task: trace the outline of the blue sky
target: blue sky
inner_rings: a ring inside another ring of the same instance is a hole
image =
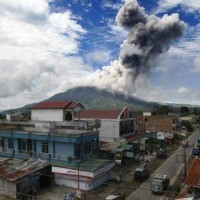
[[[70,88],[81,85],[89,85],[104,89],[107,89],[113,92],[118,91],[147,100],[152,101],[171,103],[184,103],[200,105],[200,81],[199,77],[200,73],[200,0],[192,0],[188,1],[184,0],[138,0],[139,5],[145,9],[146,14],[161,17],[166,14],[178,13],[180,18],[185,24],[184,33],[182,37],[173,41],[169,50],[158,57],[148,73],[142,74],[135,79],[129,76],[129,72],[119,63],[119,57],[123,42],[127,37],[129,32],[117,24],[116,17],[120,9],[123,5],[132,0],[108,0],[31,0],[27,1],[23,0],[0,0],[0,67],[1,71],[0,78],[0,110],[18,107],[45,99],[57,93],[65,91]],[[118,71],[123,72],[123,76],[118,77]]]

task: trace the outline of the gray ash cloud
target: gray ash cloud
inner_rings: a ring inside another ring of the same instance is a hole
[[[182,36],[185,24],[179,18],[179,14],[165,15],[161,18],[154,15],[150,15],[146,14],[144,8],[140,7],[136,0],[128,0],[125,4],[119,11],[116,17],[116,20],[118,24],[129,31],[128,37],[121,46],[120,57],[120,62],[125,68],[134,69],[136,76],[141,73],[147,73],[154,64],[157,57],[161,54],[165,52],[170,48],[170,44],[176,39]]]

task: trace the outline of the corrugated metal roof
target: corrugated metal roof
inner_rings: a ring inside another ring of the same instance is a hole
[[[186,185],[200,188],[200,160],[199,158],[195,158],[192,162],[192,163],[189,169],[187,176],[185,180],[185,183]]]
[[[2,160],[0,166],[0,175],[1,179],[5,179],[10,181],[14,181],[26,175],[30,174],[43,168],[44,166],[45,168],[48,164],[46,161],[30,159],[23,159],[11,158],[3,160],[2,157],[1,158]]]
[[[60,108],[65,109],[67,108],[72,109],[76,107],[78,105],[79,105],[84,108],[80,103],[78,103],[70,101],[62,101],[58,102],[41,102],[31,107],[31,109],[58,109]]]
[[[84,110],[80,111],[80,116],[79,113],[78,112],[75,116],[75,118],[79,118],[80,117],[80,119],[117,119],[122,111],[118,110]]]

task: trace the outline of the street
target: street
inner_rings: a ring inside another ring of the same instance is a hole
[[[132,194],[127,197],[126,200],[164,200],[165,198],[164,194],[163,196],[159,195],[152,194],[151,190],[150,189],[151,182],[155,174],[165,174],[169,176],[170,180],[170,184],[173,184],[175,181],[178,175],[184,166],[184,163],[180,163],[176,162],[177,158],[177,155],[182,155],[183,153],[183,147],[180,146],[171,156],[169,156],[167,160],[152,174],[148,180],[141,184],[139,188],[135,190]],[[187,158],[188,159],[192,151],[193,144],[196,143],[198,136],[200,136],[200,134],[199,130],[196,130],[188,139],[189,143],[189,147],[186,148],[186,152]]]

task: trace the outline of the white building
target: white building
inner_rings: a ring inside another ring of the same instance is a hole
[[[77,113],[81,111],[84,107],[82,104],[70,101],[68,102],[64,101],[66,102],[42,102],[35,105],[31,107],[31,120],[36,121],[73,121],[75,113]]]
[[[119,140],[120,138],[124,138],[134,133],[134,117],[131,116],[129,111],[127,107],[126,107],[122,110],[82,110],[77,114],[75,114],[75,118],[73,119],[79,120],[77,119],[84,120],[100,120],[101,122],[101,127],[99,128],[100,140],[109,141]]]

